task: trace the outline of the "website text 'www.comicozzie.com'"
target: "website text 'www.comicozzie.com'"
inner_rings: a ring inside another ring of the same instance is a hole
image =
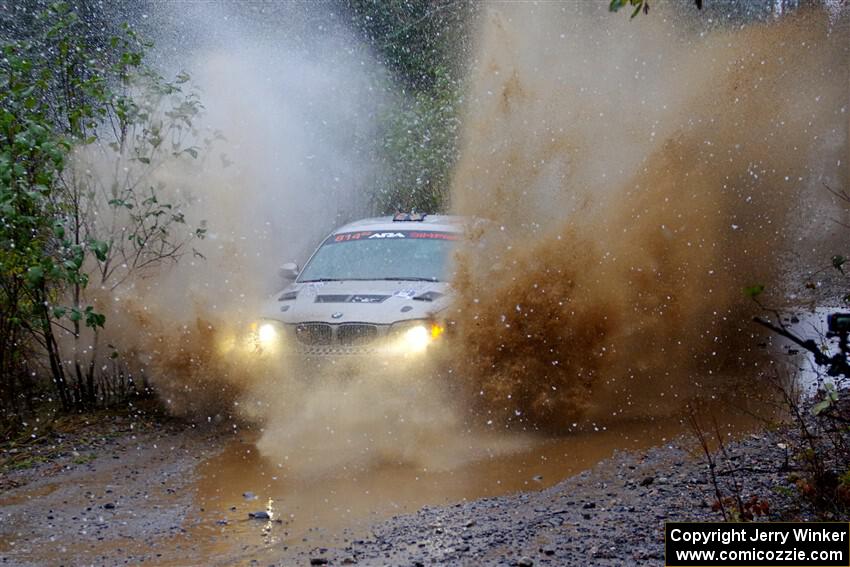
[[[666,523],[665,530],[666,565],[671,567],[726,566],[756,566],[845,567],[850,565],[850,524],[838,522],[818,523],[757,523],[739,524],[717,523]]]

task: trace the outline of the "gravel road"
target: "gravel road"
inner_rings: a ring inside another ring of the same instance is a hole
[[[4,489],[0,503],[0,565],[66,564],[243,565],[623,565],[663,565],[663,522],[679,520],[721,520],[720,512],[711,509],[715,493],[705,462],[694,452],[690,438],[639,453],[620,453],[547,489],[424,509],[329,538],[328,547],[312,547],[312,542],[280,540],[259,546],[224,540],[193,540],[188,537],[194,507],[192,487],[198,463],[222,448],[223,432],[199,431],[176,424],[139,431],[127,430],[83,447],[72,439],[58,460],[2,475]],[[769,501],[771,510],[764,520],[804,516],[780,487],[791,489],[782,430],[746,436],[728,446],[729,457],[720,460],[718,477],[723,494],[730,495],[736,482],[744,499],[754,496]],[[75,455],[97,453],[90,462],[81,463]]]
[[[663,565],[663,530],[665,521],[721,521],[720,512],[711,509],[715,493],[704,461],[677,445],[666,445],[641,454],[620,453],[597,466],[545,490],[457,504],[449,507],[425,508],[413,515],[399,516],[373,527],[371,537],[351,540],[344,548],[309,550],[300,554],[294,564],[421,565],[593,565],[598,566]],[[719,480],[723,494],[730,494],[736,480],[745,500],[753,495],[769,501],[773,510],[764,520],[778,519],[781,515],[796,514],[791,501],[777,492],[777,485],[790,488],[781,434],[775,433],[748,436],[728,448],[730,458],[721,462]]]

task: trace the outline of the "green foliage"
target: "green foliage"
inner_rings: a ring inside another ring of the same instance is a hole
[[[193,122],[203,108],[196,94],[182,92],[190,77],[182,72],[170,83],[143,63],[148,46],[127,24],[107,40],[107,49],[92,43],[86,27],[66,3],[56,3],[33,18],[29,37],[7,40],[0,44],[0,297],[0,401],[14,400],[16,381],[31,374],[25,367],[30,350],[40,351],[47,360],[58,397],[64,406],[97,403],[94,375],[96,350],[77,347],[71,361],[61,355],[58,336],[69,333],[78,343],[86,330],[95,336],[107,323],[105,315],[86,302],[86,288],[94,276],[100,287],[115,287],[136,271],[154,269],[166,260],[178,260],[187,241],[203,235],[190,228],[175,230],[187,223],[181,204],[163,200],[162,185],[147,182],[150,172],[168,160],[197,160],[201,148],[188,142],[195,137]],[[86,166],[87,149],[98,147],[112,153],[97,158],[112,163],[112,170],[125,172],[113,179]],[[70,384],[65,370],[76,372],[76,382]],[[88,349],[91,353],[88,362],[79,359]]]
[[[384,172],[376,187],[371,204],[376,213],[387,214],[399,210],[427,212],[438,212],[447,209],[450,172],[456,158],[457,137],[460,129],[461,83],[458,78],[463,74],[464,57],[471,42],[471,21],[476,14],[477,4],[452,0],[347,0],[346,4],[352,24],[392,73],[392,80],[402,89],[381,118],[383,145],[377,149]]]
[[[405,86],[417,92],[426,92],[437,86],[446,71],[453,75],[459,64],[456,57],[466,40],[467,24],[471,11],[475,9],[475,4],[450,0],[347,0],[346,4],[351,14],[352,24]]]
[[[97,455],[94,453],[90,453],[85,455],[80,455],[74,458],[72,462],[77,465],[83,465],[92,462],[97,459]]]
[[[460,103],[459,90],[446,75],[441,74],[432,90],[401,99],[385,116],[385,131],[382,151],[384,168],[388,176],[383,185],[374,194],[374,208],[379,212],[389,214],[400,210],[404,211],[437,212],[447,209],[451,167],[455,159],[457,139],[460,129],[459,109]]]
[[[616,12],[627,6],[631,6],[634,8],[631,15],[631,19],[635,17],[643,10],[645,14],[649,12],[649,4],[647,0],[611,0],[609,7],[610,12]]]
[[[182,71],[172,83],[147,69],[127,80],[132,95],[120,96],[109,114],[115,136],[108,144],[99,141],[107,156],[96,153],[97,159],[116,163],[126,174],[113,178],[87,173],[91,168],[77,177],[77,186],[72,188],[75,203],[81,199],[95,204],[101,215],[85,219],[81,227],[92,243],[98,244],[93,250],[101,262],[98,272],[100,286],[114,289],[132,275],[156,269],[166,261],[178,261],[189,240],[203,237],[206,231],[204,224],[193,229],[187,226],[184,203],[170,201],[163,185],[152,179],[153,173],[169,163],[198,160],[214,141],[205,137],[198,146],[195,140],[200,137],[193,126],[203,108],[197,94],[182,90],[191,77]],[[220,140],[220,133],[213,137]]]
[[[648,0],[610,0],[609,9],[612,12],[618,12],[620,9],[628,6],[633,8],[631,15],[631,18],[636,17],[642,10],[644,14],[649,14],[650,6]],[[700,10],[703,8],[703,0],[693,0],[693,4]]]
[[[831,382],[824,384],[823,392],[823,396],[821,400],[812,406],[811,410],[812,416],[817,416],[828,410],[836,404],[839,400],[838,392],[833,383]]]
[[[764,292],[766,286],[759,284],[755,284],[757,285],[748,286],[743,289],[744,293],[747,297],[751,298],[755,298]]]
[[[57,228],[54,220],[58,210],[54,199],[57,177],[65,166],[65,158],[72,142],[52,126],[50,101],[44,94],[49,87],[49,76],[41,66],[46,59],[34,43],[26,41],[12,41],[0,45],[3,57],[0,61],[0,375],[2,379],[3,402],[14,405],[14,393],[23,384],[26,368],[26,339],[51,316],[44,307],[52,281],[60,281],[75,271],[64,264],[72,252],[56,245]]]

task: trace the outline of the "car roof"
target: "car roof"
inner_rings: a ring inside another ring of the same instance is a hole
[[[429,230],[449,232],[462,232],[469,223],[469,218],[455,215],[432,215],[428,214],[422,221],[393,221],[393,216],[374,217],[363,219],[349,223],[334,230],[332,234],[337,234],[355,231],[370,230],[384,231],[403,230]]]

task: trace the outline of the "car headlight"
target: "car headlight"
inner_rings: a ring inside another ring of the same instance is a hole
[[[413,353],[420,353],[427,349],[430,342],[430,334],[424,325],[417,325],[404,332],[402,340],[403,340],[406,351]]]
[[[430,345],[444,333],[444,328],[440,325],[436,323],[425,321],[411,321],[394,324],[391,330],[391,335],[390,350],[396,352],[406,354],[419,354],[425,352]]]
[[[278,332],[274,325],[270,323],[263,323],[259,325],[257,334],[260,345],[264,347],[268,347],[276,343],[278,339]]]
[[[276,321],[270,320],[261,320],[252,324],[250,328],[248,343],[249,348],[253,351],[266,352],[275,352],[281,347],[283,336],[283,329],[281,324]]]

